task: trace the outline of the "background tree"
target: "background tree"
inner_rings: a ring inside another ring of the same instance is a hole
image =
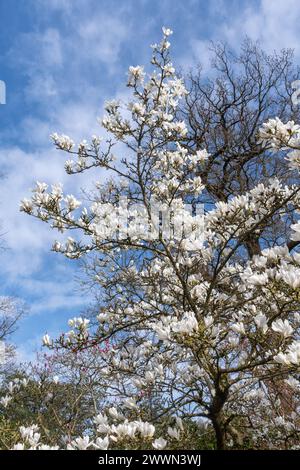
[[[0,382],[3,375],[9,371],[13,364],[14,353],[15,351],[13,346],[10,342],[12,335],[18,326],[18,322],[25,310],[23,304],[19,299],[4,295],[0,295]],[[7,248],[3,242],[3,238],[0,237],[0,253]]]
[[[238,54],[233,52],[225,43],[216,43],[211,45],[211,66],[208,76],[202,72],[201,65],[188,76],[186,85],[189,92],[184,103],[180,105],[180,113],[188,124],[187,148],[194,151],[205,147],[210,154],[210,158],[205,166],[198,170],[205,188],[201,199],[209,208],[219,201],[227,202],[230,197],[243,194],[252,189],[259,183],[266,183],[271,178],[278,177],[282,182],[299,184],[298,172],[291,172],[281,152],[272,153],[268,147],[261,144],[258,138],[258,132],[263,123],[276,116],[284,122],[291,120],[299,122],[300,114],[299,106],[292,97],[295,90],[292,85],[300,76],[299,68],[294,65],[293,52],[290,48],[269,55],[261,49],[258,43],[245,39]],[[250,235],[249,239],[244,241],[244,245],[250,257],[261,252],[262,248],[273,245],[288,235],[288,226],[274,214],[274,218],[268,220],[258,233]]]

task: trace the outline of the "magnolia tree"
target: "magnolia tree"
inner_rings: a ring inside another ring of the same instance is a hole
[[[43,343],[51,349],[66,349],[74,353],[107,344],[105,354],[98,352],[103,365],[97,369],[97,380],[103,381],[107,401],[83,434],[56,443],[57,447],[80,448],[180,448],[186,435],[185,422],[189,420],[201,422],[214,432],[216,448],[298,448],[300,427],[299,410],[300,314],[299,310],[300,256],[295,250],[300,240],[300,224],[296,221],[300,203],[300,187],[272,177],[243,194],[233,195],[208,207],[199,205],[206,188],[198,175],[210,166],[211,155],[203,148],[192,150],[189,145],[189,129],[177,112],[180,100],[188,97],[184,82],[176,76],[169,53],[171,31],[163,27],[163,40],[153,46],[152,64],[155,70],[148,76],[140,66],[129,68],[127,85],[132,90],[132,99],[127,103],[116,101],[107,103],[102,125],[112,137],[106,141],[96,136],[77,145],[66,135],[53,134],[55,147],[71,155],[64,166],[69,175],[97,168],[108,171],[107,183],[99,182],[89,201],[79,200],[74,195],[64,195],[61,185],[56,184],[49,189],[46,183],[37,183],[32,198],[22,201],[21,210],[49,224],[54,229],[67,234],[65,243],[55,242],[52,249],[70,258],[94,256],[92,271],[101,301],[96,321],[80,317],[69,320],[69,330],[55,341],[46,334]],[[300,127],[291,122],[284,124],[277,119],[266,122],[257,137],[261,148],[287,161],[291,172],[297,172],[300,165]],[[15,448],[45,448],[38,430],[33,426],[21,429],[22,438]],[[284,223],[286,235],[269,244],[270,227]],[[247,246],[253,237],[260,248],[250,255]],[[150,410],[146,418],[142,413],[146,396]],[[165,431],[160,425],[166,416],[169,420]],[[123,155],[119,160],[114,156],[117,152]]]

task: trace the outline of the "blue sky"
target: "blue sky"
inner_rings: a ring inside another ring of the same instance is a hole
[[[294,48],[297,64],[300,59],[299,25],[300,5],[297,0],[213,0],[209,1],[199,0],[134,0],[0,0],[0,80],[5,81],[7,89],[7,104],[0,106],[0,147],[1,173],[6,176],[0,185],[0,217],[8,250],[1,254],[1,295],[14,295],[25,301],[29,310],[14,338],[21,358],[29,358],[33,350],[39,346],[41,337],[46,331],[54,336],[65,328],[66,319],[79,313],[86,305],[86,297],[77,292],[74,277],[77,267],[75,263],[51,252],[50,247],[57,235],[44,224],[18,212],[19,200],[28,195],[35,181],[63,182],[68,192],[78,194],[81,187],[91,185],[93,180],[102,178],[102,174],[84,175],[69,178],[63,171],[64,157],[52,147],[48,136],[54,131],[66,133],[76,140],[101,132],[96,119],[103,115],[103,104],[106,99],[126,95],[126,72],[129,66],[147,63],[150,55],[149,45],[159,40],[162,25],[173,28],[172,45],[173,63],[186,70],[201,62],[207,70],[209,66],[208,44],[210,40],[225,40],[235,49],[239,48],[244,35],[260,40],[265,49],[269,51],[286,47]]]

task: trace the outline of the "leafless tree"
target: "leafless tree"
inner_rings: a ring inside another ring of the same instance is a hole
[[[203,73],[201,66],[189,74],[187,85],[189,92],[181,109],[181,113],[189,124],[189,133],[186,144],[189,149],[196,149],[206,148],[211,156],[206,166],[199,173],[206,188],[202,201],[209,206],[218,201],[227,201],[229,197],[246,193],[259,183],[277,177],[286,182],[299,182],[299,174],[291,174],[281,153],[272,153],[269,148],[261,145],[257,138],[258,128],[270,118],[278,116],[283,122],[290,120],[299,122],[300,106],[293,103],[293,82],[299,79],[300,71],[294,65],[293,50],[287,49],[271,54],[265,53],[257,43],[245,38],[239,54],[234,54],[226,44],[219,43],[211,45],[211,68],[208,76]],[[261,233],[246,240],[244,244],[250,257],[261,252],[261,248],[274,245],[286,232],[286,222],[276,218],[261,228]],[[290,249],[296,246],[291,242]]]

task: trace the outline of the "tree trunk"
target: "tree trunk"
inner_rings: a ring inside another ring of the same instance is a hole
[[[211,420],[215,432],[217,447],[218,450],[222,450],[225,449],[225,429],[222,418],[222,410],[228,396],[228,386],[221,388],[220,383],[220,375],[215,382],[215,395],[211,404],[209,416]]]
[[[225,448],[225,434],[224,429],[218,416],[214,418],[212,418],[212,422],[215,433],[216,438],[217,450],[224,450]]]

